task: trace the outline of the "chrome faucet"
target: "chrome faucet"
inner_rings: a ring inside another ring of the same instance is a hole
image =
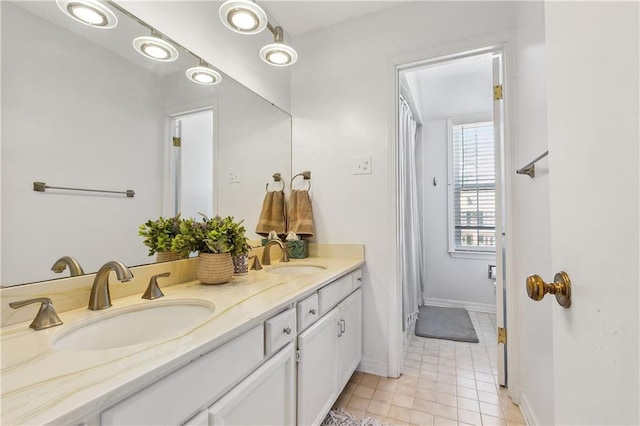
[[[270,248],[274,245],[279,245],[282,251],[282,258],[279,260],[282,262],[289,262],[287,250],[287,245],[281,241],[276,239],[273,239],[268,241],[263,250],[262,263],[264,265],[271,265]]]
[[[67,266],[69,268],[70,276],[77,276],[84,275],[84,272],[78,261],[74,258],[69,256],[63,256],[56,261],[51,268],[52,271],[56,273],[60,273],[64,271]]]
[[[118,261],[110,261],[106,263],[99,269],[93,282],[89,301],[88,308],[92,310],[100,310],[108,308],[112,306],[110,297],[108,280],[110,271],[113,270],[116,274],[117,279],[121,282],[126,282],[133,278],[132,272],[122,263]]]

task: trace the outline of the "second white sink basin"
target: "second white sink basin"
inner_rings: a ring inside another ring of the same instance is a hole
[[[266,271],[269,273],[285,275],[304,275],[316,273],[320,272],[326,269],[326,268],[322,266],[312,265],[278,265]]]
[[[64,350],[102,350],[128,346],[177,335],[190,330],[209,319],[215,311],[215,306],[211,303],[195,299],[180,299],[143,303],[134,306],[122,308],[112,308],[96,313],[95,317],[72,325],[53,337],[53,347]]]

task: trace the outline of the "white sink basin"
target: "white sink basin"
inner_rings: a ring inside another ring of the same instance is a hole
[[[322,266],[310,265],[278,265],[266,271],[269,273],[285,275],[304,275],[316,273],[320,272],[326,269],[326,268]]]
[[[215,308],[213,304],[195,299],[181,299],[142,303],[138,305],[118,309],[111,308],[96,313],[94,318],[77,322],[53,337],[53,347],[64,350],[99,350],[123,347],[178,335],[187,332],[207,320],[213,315]]]

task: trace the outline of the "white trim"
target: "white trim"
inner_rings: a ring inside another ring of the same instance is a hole
[[[392,61],[388,67],[389,79],[389,114],[389,169],[388,174],[389,194],[394,194],[392,200],[389,204],[389,216],[391,225],[389,240],[390,250],[389,267],[393,285],[387,301],[387,326],[388,346],[387,373],[388,377],[399,378],[403,369],[403,350],[404,337],[402,331],[403,327],[402,310],[402,289],[400,273],[398,266],[398,261],[400,257],[400,230],[398,211],[400,203],[398,191],[398,144],[397,123],[399,112],[399,80],[398,63]]]
[[[383,377],[388,377],[388,369],[386,364],[378,361],[362,358],[356,370],[363,373],[371,374]]]
[[[539,423],[536,418],[527,399],[526,394],[522,393],[521,397],[521,401],[519,406],[521,413],[526,425],[538,425]]]
[[[496,312],[496,307],[495,305],[461,301],[444,299],[428,298],[424,298],[424,305],[443,307],[463,308],[469,311],[484,313],[495,314]]]
[[[506,198],[505,213],[506,227],[505,225],[506,239],[505,267],[506,271],[505,282],[507,289],[507,294],[515,295],[507,298],[507,326],[509,338],[509,349],[507,353],[507,364],[508,394],[515,404],[519,404],[521,391],[520,384],[520,353],[521,329],[520,298],[516,296],[521,290],[522,283],[517,283],[515,270],[516,252],[514,230],[514,190],[513,180],[517,176],[513,171],[517,168],[514,164],[512,144],[514,140],[513,135],[513,129],[515,125],[513,105],[514,105],[515,76],[515,55],[513,51],[514,37],[509,37],[503,45],[504,73],[503,81],[506,89],[503,93],[504,98],[505,136],[504,150],[503,155],[505,176],[503,176],[504,187],[502,191]]]
[[[500,49],[506,58],[504,82],[508,89],[515,86],[512,78],[513,60],[512,44],[515,31],[510,30],[416,51],[390,58],[389,69],[389,149],[389,194],[397,194],[397,137],[396,132],[398,113],[398,102],[399,72],[405,69],[460,57],[461,53],[474,54]],[[390,257],[389,261],[390,275],[393,281],[388,304],[388,362],[390,377],[397,377],[402,367],[402,350],[403,346],[401,309],[402,291],[398,268],[399,251],[397,214],[399,203],[397,196],[392,199],[389,210],[390,221],[393,225],[389,230]],[[508,353],[509,395],[515,403],[519,403],[519,361],[519,326],[519,313],[515,304],[517,297],[510,297],[507,302],[507,313],[511,326],[515,329],[510,336],[510,349]],[[509,294],[517,294],[515,287],[513,261],[513,236],[512,173],[507,172],[505,178],[505,194],[509,194],[506,205],[507,227],[507,246],[509,250],[506,258],[508,290]],[[506,145],[504,157],[506,171],[513,170],[513,160],[509,144],[512,139],[511,125],[513,127],[511,100],[511,90],[507,90],[505,96],[505,133]]]
[[[496,256],[495,251],[490,252],[470,251],[464,252],[466,251],[453,251],[449,250],[450,257],[455,258],[467,259],[486,260],[488,261],[495,260]]]

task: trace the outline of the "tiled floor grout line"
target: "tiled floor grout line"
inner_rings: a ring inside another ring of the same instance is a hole
[[[387,378],[356,372],[334,405],[334,409],[342,409],[358,418],[370,417],[386,424],[402,426],[407,425],[425,426],[456,425],[492,425],[513,426],[525,424],[519,408],[511,402],[505,389],[497,385],[497,372],[496,319],[494,314],[468,312],[481,343],[458,342],[413,336],[404,355],[404,374],[398,379]]]

